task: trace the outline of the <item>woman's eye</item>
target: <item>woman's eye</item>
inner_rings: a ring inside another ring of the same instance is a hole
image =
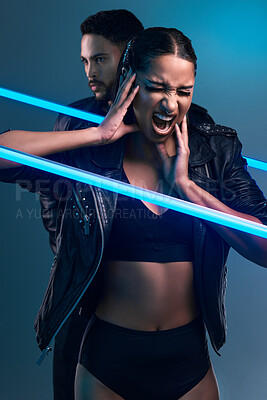
[[[162,88],[157,88],[153,87],[145,86],[145,88],[147,91],[156,92],[160,92],[165,90]]]
[[[190,96],[191,94],[191,92],[183,91],[178,91],[178,94],[181,96]]]

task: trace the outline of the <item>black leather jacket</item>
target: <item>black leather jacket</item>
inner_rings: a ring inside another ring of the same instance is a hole
[[[58,200],[57,219],[57,250],[51,272],[48,287],[35,322],[35,326],[38,344],[41,350],[47,350],[52,339],[82,298],[86,297],[87,309],[91,305],[89,316],[93,311],[101,281],[101,276],[104,266],[101,262],[103,251],[111,230],[112,217],[116,207],[117,194],[97,187],[62,179],[58,185],[59,177],[26,167],[0,170],[0,179],[5,182],[28,181],[32,182],[32,191],[36,190],[47,195],[48,188],[55,197],[55,185],[57,189]],[[213,124],[191,124],[189,126],[189,144],[190,148],[189,175],[197,184],[217,197],[233,209],[255,216],[267,225],[267,205],[264,196],[246,169],[246,162],[241,155],[241,145],[234,130]],[[226,327],[224,300],[226,281],[226,263],[229,247],[221,237],[200,219],[194,217],[194,280],[197,305],[206,325],[214,349],[218,351],[225,341]],[[124,144],[122,139],[110,145],[95,147],[89,147],[55,155],[54,159],[67,164],[115,179],[120,179],[122,164]]]
[[[58,201],[52,197],[50,197],[47,193],[41,192],[40,195],[41,210],[42,220],[45,228],[49,233],[49,240],[52,251],[55,254],[57,250],[56,239],[56,226]],[[97,124],[60,114],[55,123],[54,127],[54,131],[66,131],[82,129],[93,126]],[[105,101],[96,101],[94,96],[82,99],[70,104],[70,106],[76,108],[96,114],[106,116],[106,111],[109,107]],[[192,102],[189,112],[190,121],[195,124],[200,123],[214,123],[214,121],[208,113],[206,109],[197,105]]]

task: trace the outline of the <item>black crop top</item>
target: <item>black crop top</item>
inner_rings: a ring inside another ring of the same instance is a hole
[[[142,201],[123,195],[119,194],[112,227],[110,237],[104,253],[104,259],[109,260],[136,261],[161,262],[160,263],[180,261],[193,261],[193,218],[186,214],[169,209],[161,215],[157,215],[148,209]],[[122,181],[129,183],[125,172],[123,171]]]

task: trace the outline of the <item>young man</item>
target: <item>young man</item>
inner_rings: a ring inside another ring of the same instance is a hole
[[[71,106],[90,112],[105,116],[108,110],[114,81],[116,76],[118,64],[122,53],[129,38],[144,28],[140,21],[128,10],[119,10],[101,11],[94,15],[88,17],[81,25],[82,38],[81,43],[81,57],[88,80],[88,84],[94,95],[90,97],[74,102]],[[80,303],[58,333],[55,339],[53,369],[54,400],[74,400],[74,383],[76,366],[82,337],[88,321],[84,308]],[[56,224],[57,200],[44,196],[40,196],[43,222],[50,235],[50,242],[53,252],[56,253]],[[54,126],[55,131],[74,130],[95,126],[93,123],[64,115],[59,115]]]
[[[86,75],[88,79],[88,84],[94,95],[71,104],[71,106],[100,115],[105,115],[108,110],[114,81],[116,77],[119,60],[127,42],[134,34],[143,29],[141,22],[131,13],[126,10],[111,10],[99,12],[87,18],[81,25],[82,38],[81,43],[81,60],[84,65]],[[77,307],[58,333],[55,339],[53,372],[54,400],[74,400],[74,383],[76,366],[82,337],[88,321],[87,315],[91,314],[87,307],[91,302],[85,295],[82,303]],[[57,201],[41,195],[42,216],[45,227],[49,231],[52,250],[56,253],[56,223]],[[95,126],[95,124],[64,115],[60,115],[56,121],[54,129],[59,131],[68,130],[75,130]],[[213,122],[206,110],[196,105],[192,105],[190,111],[190,120],[197,122]]]

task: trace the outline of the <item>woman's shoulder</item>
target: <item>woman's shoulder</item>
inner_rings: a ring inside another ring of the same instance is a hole
[[[194,132],[198,133],[203,136],[237,136],[237,133],[235,129],[226,126],[213,123],[209,123],[203,122],[205,123],[190,123],[189,126],[189,131],[193,133]]]
[[[209,114],[207,109],[194,103],[191,103],[190,110],[189,108],[188,114],[190,121],[194,123],[205,123],[203,122],[210,123],[214,123],[214,121],[210,114]]]
[[[234,159],[236,153],[240,153],[242,145],[238,139],[236,130],[226,126],[210,123],[195,124],[189,123],[189,137],[190,159],[190,163],[192,166],[201,165],[215,159],[219,162],[224,163],[226,159],[230,162]]]

